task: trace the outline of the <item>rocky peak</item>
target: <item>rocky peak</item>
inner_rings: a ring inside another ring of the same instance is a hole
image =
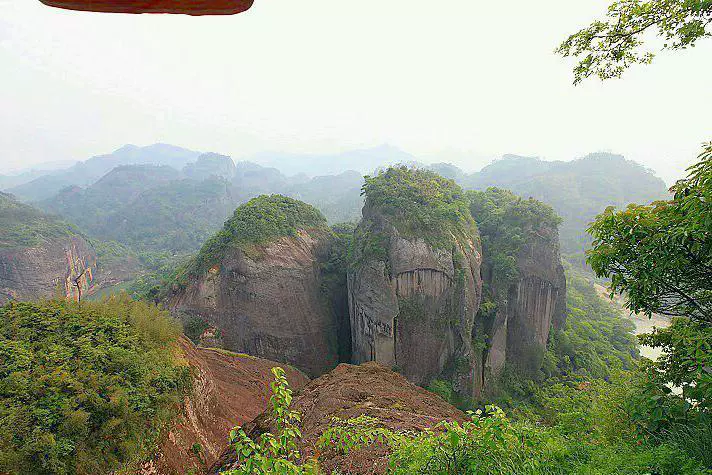
[[[471,210],[482,234],[484,259],[482,267],[485,287],[485,299],[488,303],[479,314],[478,323],[480,333],[486,336],[483,345],[481,385],[485,386],[488,378],[496,378],[506,364],[530,376],[539,371],[551,328],[563,325],[565,314],[566,281],[559,251],[558,226],[560,220],[549,206],[532,199],[525,200],[506,190],[491,188],[484,192],[470,192]]]
[[[198,180],[202,180],[213,176],[222,177],[230,181],[236,174],[236,167],[231,157],[214,153],[206,153],[199,156],[196,162],[188,163],[183,169],[183,173],[189,178]]]
[[[374,361],[399,369],[409,380],[425,386],[435,379],[449,379],[457,392],[467,397],[472,395],[476,362],[474,358],[471,336],[481,293],[480,263],[481,257],[479,237],[462,192],[455,183],[428,171],[399,167],[389,169],[367,180],[364,188],[366,195],[363,218],[356,231],[354,241],[354,257],[348,276],[349,299],[354,363]]]
[[[333,237],[322,215],[314,208],[301,202],[278,195],[258,197],[239,207],[220,232],[208,241],[183,276],[186,285],[176,285],[169,299],[169,307],[184,320],[198,318],[217,329],[225,348],[291,364],[311,375],[319,375],[338,364],[338,323],[322,291],[321,263],[326,260]]]

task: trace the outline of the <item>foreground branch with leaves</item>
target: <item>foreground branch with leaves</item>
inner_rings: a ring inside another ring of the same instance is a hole
[[[675,50],[695,46],[696,41],[702,38],[711,36],[712,12],[712,0],[619,0],[609,6],[606,21],[595,21],[585,28],[570,36],[555,50],[564,57],[573,56],[581,59],[574,69],[574,84],[592,76],[597,76],[601,79],[619,78],[630,65],[638,63],[649,64],[654,57],[654,52],[644,48],[643,36],[647,30],[656,29],[658,34],[664,41],[662,48]]]
[[[273,431],[262,434],[258,440],[251,439],[240,426],[236,427],[230,432],[230,440],[237,456],[236,468],[223,472],[226,475],[298,475],[317,474],[316,467],[311,461],[301,465],[301,455],[296,444],[297,440],[301,438],[301,432],[299,426],[301,415],[290,408],[292,401],[292,393],[287,380],[285,371],[280,366],[270,369],[275,379],[270,385],[272,392],[268,409],[270,420],[274,425]]]

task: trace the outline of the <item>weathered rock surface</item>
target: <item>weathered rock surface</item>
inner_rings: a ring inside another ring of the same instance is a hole
[[[228,435],[231,428],[251,421],[266,409],[270,395],[269,384],[273,379],[270,369],[280,363],[216,349],[196,348],[188,339],[182,339],[179,348],[193,370],[193,390],[185,399],[182,412],[160,444],[158,449],[151,459],[144,464],[138,472],[142,475],[182,475],[186,473],[204,473],[205,469],[213,464],[228,446]],[[292,389],[298,390],[308,382],[308,378],[296,369],[283,366]]]
[[[11,299],[16,300],[29,300],[52,297],[59,292],[66,297],[77,300],[81,289],[82,297],[91,294],[95,288],[96,254],[89,244],[80,236],[74,235],[63,238],[54,238],[32,247],[0,247],[0,305]]]
[[[472,331],[481,296],[482,282],[480,276],[481,252],[479,237],[476,232],[464,239],[453,236],[451,249],[437,249],[429,245],[421,238],[403,237],[391,221],[367,202],[363,210],[363,218],[356,233],[354,249],[359,250],[369,246],[369,241],[378,243],[383,249],[380,255],[357,253],[356,263],[349,272],[348,284],[352,339],[353,362],[357,364],[373,360],[390,367],[395,367],[411,381],[426,386],[434,379],[441,378],[452,380],[455,391],[465,396],[471,396],[474,389],[476,360],[472,345]]]
[[[436,395],[411,383],[401,375],[375,362],[371,362],[358,366],[342,364],[332,371],[310,382],[294,396],[292,408],[302,414],[301,430],[303,437],[298,443],[303,458],[308,459],[316,455],[316,442],[331,423],[333,416],[344,420],[364,415],[377,418],[383,426],[395,431],[420,431],[434,426],[444,420],[464,421],[465,415]],[[337,454],[320,454],[320,469],[325,473],[341,473],[369,475],[385,473],[388,462],[389,449],[379,443],[350,452],[348,456]],[[270,422],[265,413],[243,427],[253,439],[270,430]],[[232,467],[236,461],[234,451],[228,449],[207,473],[215,474]]]
[[[69,298],[78,299],[80,293],[85,296],[93,291],[96,279],[96,253],[89,243],[67,224],[28,205],[19,202],[11,195],[0,192],[0,305],[11,299],[24,300],[51,297],[59,293]]]
[[[219,331],[225,348],[277,361],[289,363],[313,376],[322,374],[338,364],[337,322],[322,293],[320,264],[328,253],[330,236],[327,232],[319,230],[299,230],[296,237],[282,237],[262,247],[258,253],[248,255],[239,247],[231,247],[217,264],[176,292],[167,303],[173,313],[182,317],[199,317]]]
[[[552,326],[559,329],[565,321],[566,303],[566,280],[561,260],[558,241],[558,232],[555,228],[543,227],[529,233],[525,242],[517,256],[518,277],[505,288],[498,289],[491,278],[492,274],[485,257],[483,272],[487,285],[492,289],[498,301],[498,308],[494,321],[486,333],[491,336],[484,358],[486,369],[483,373],[483,383],[487,376],[499,374],[506,363],[530,373],[539,369]]]

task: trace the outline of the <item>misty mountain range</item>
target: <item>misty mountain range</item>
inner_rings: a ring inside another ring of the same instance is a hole
[[[632,202],[643,203],[667,197],[666,185],[652,171],[619,155],[598,152],[574,161],[546,161],[536,158],[506,155],[477,172],[469,174],[449,163],[423,165],[412,155],[389,145],[331,155],[262,154],[251,157],[255,160],[235,162],[229,157],[215,153],[203,153],[167,144],[156,144],[144,147],[126,145],[109,154],[97,156],[62,169],[34,171],[12,176],[0,176],[0,188],[46,211],[65,218],[98,239],[116,241],[139,249],[193,252],[216,230],[238,205],[259,194],[280,193],[313,204],[332,222],[357,221],[360,217],[362,176],[395,163],[425,167],[454,180],[467,189],[483,189],[493,186],[509,189],[524,198],[533,197],[551,205],[563,219],[561,230],[562,250],[576,260],[582,259],[582,253],[589,240],[585,230],[589,222],[609,205],[622,206]]]

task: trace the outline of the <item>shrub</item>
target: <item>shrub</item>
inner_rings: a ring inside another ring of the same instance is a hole
[[[337,417],[332,418],[330,427],[322,434],[317,443],[317,446],[321,452],[327,452],[332,450],[341,455],[348,455],[351,451],[377,442],[384,443],[389,441],[395,437],[394,433],[388,429],[383,427],[378,419],[365,415],[361,415],[347,420],[343,420]]]
[[[271,370],[275,380],[270,384],[272,392],[269,405],[269,417],[274,426],[273,431],[262,434],[258,440],[251,439],[240,426],[236,427],[230,432],[230,440],[237,456],[236,468],[223,472],[227,475],[291,475],[316,474],[317,470],[314,463],[299,464],[301,456],[296,444],[301,435],[299,427],[301,415],[290,408],[292,400],[292,392],[288,384],[284,370],[276,366]]]
[[[49,301],[34,303],[10,303],[0,308],[0,472],[43,474],[107,473],[138,460],[152,448],[162,429],[174,415],[190,382],[188,367],[174,358],[175,345],[181,327],[155,306],[133,301],[124,296],[97,302],[70,303],[63,301]]]

